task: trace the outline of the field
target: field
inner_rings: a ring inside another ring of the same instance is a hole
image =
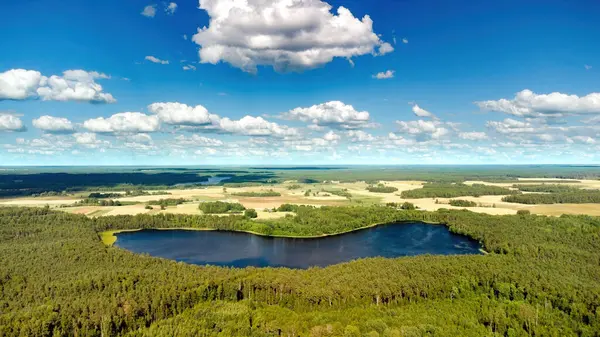
[[[406,180],[377,181],[383,185],[398,188],[395,193],[375,193],[367,190],[368,183],[364,181],[346,182],[335,181],[307,184],[292,179],[274,184],[246,187],[211,186],[185,189],[179,188],[164,189],[170,195],[147,195],[118,198],[120,202],[138,203],[133,205],[115,206],[71,206],[85,194],[79,193],[66,197],[62,195],[55,196],[10,198],[0,199],[0,206],[31,206],[55,208],[66,212],[91,216],[102,216],[169,213],[174,214],[201,214],[197,207],[200,202],[221,200],[241,203],[247,208],[257,209],[259,219],[268,219],[282,216],[269,210],[284,204],[327,206],[398,203],[409,202],[423,210],[434,211],[442,208],[455,209],[463,208],[449,205],[450,198],[435,198],[405,199],[400,196],[401,192],[422,188],[426,181]],[[468,208],[470,211],[495,215],[514,214],[519,210],[525,209],[535,214],[557,216],[564,214],[577,214],[600,215],[600,204],[569,204],[527,205],[501,201],[504,195],[483,195],[478,197],[466,196],[454,198],[476,202],[477,206]],[[600,189],[600,180],[583,179],[579,180],[569,179],[523,178],[516,181],[521,185],[547,183],[567,185],[589,190]],[[188,200],[184,204],[166,207],[163,211],[157,205],[150,209],[144,208],[147,202],[165,198],[182,198]],[[465,185],[480,184],[514,189],[515,182],[464,181]],[[260,193],[268,190],[278,193],[282,196],[250,197],[238,196],[234,194],[253,192]],[[349,192],[351,199],[327,192],[336,190]],[[100,189],[89,192],[103,191]],[[293,184],[295,189],[289,189]]]

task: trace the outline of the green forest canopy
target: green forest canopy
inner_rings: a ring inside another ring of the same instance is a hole
[[[484,195],[503,195],[520,193],[518,191],[510,190],[506,188],[495,186],[480,184],[467,185],[462,183],[425,183],[422,188],[404,191],[400,194],[402,198],[434,198],[438,197],[443,198],[452,198],[464,196],[474,196],[476,197]]]
[[[276,336],[280,335],[321,336],[420,336],[425,335],[448,336],[595,336],[600,329],[600,218],[587,216],[548,217],[531,215],[495,216],[462,211],[404,211],[382,206],[309,208],[300,206],[296,216],[265,222],[253,221],[241,216],[143,215],[90,218],[38,208],[0,208],[0,335],[56,336],[61,335],[97,336],[125,335],[130,336]],[[192,265],[135,254],[113,247],[106,247],[100,242],[98,233],[107,230],[145,228],[208,227],[231,230],[249,230],[265,234],[314,235],[346,231],[373,223],[384,223],[404,220],[444,223],[454,232],[471,236],[481,242],[489,254],[478,256],[420,256],[394,259],[372,258],[321,268],[294,270],[283,268],[250,268],[242,269]]]

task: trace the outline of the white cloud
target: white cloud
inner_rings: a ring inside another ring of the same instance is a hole
[[[191,137],[187,137],[183,135],[178,135],[180,136],[175,137],[176,144],[180,146],[191,147],[220,147],[224,145],[223,141],[217,139],[200,136],[194,133]]]
[[[451,132],[444,127],[442,122],[436,121],[432,121],[419,120],[415,121],[396,121],[397,124],[402,132],[418,136],[428,136],[432,139],[439,139],[449,134]]]
[[[13,115],[7,114],[0,114],[0,132],[4,131],[8,131],[17,132],[26,131],[26,129],[21,120],[17,117]]]
[[[210,114],[204,106],[198,105],[194,107],[184,104],[176,102],[168,102],[164,103],[153,103],[148,106],[148,110],[152,113],[156,114],[164,123],[172,125],[206,125],[216,123],[220,119],[218,115]]]
[[[107,141],[103,141],[98,139],[95,133],[76,133],[72,135],[75,139],[76,143],[85,147],[90,148],[98,148],[102,146],[107,146],[111,144]]]
[[[100,133],[130,133],[153,132],[157,131],[160,127],[159,119],[158,116],[151,116],[136,112],[124,112],[115,114],[108,118],[101,117],[87,120],[84,122],[83,126],[90,131]]]
[[[200,46],[199,55],[201,62],[215,64],[222,61],[248,72],[256,72],[259,65],[274,67],[275,71],[300,70],[318,67],[330,62],[336,57],[348,58],[367,54],[382,55],[393,51],[393,47],[379,38],[373,31],[371,18],[367,15],[360,20],[344,7],[339,7],[336,14],[331,12],[332,7],[328,3],[318,0],[266,0],[262,1],[214,0],[200,0],[200,8],[206,10],[210,18],[209,26],[201,28],[193,37],[193,41]]]
[[[590,114],[600,113],[600,93],[591,93],[586,96],[569,95],[557,92],[540,95],[526,89],[516,94],[515,98],[511,100],[504,99],[475,102],[481,109],[485,110],[501,112],[520,117],[538,118],[539,117],[561,117],[569,115]]]
[[[340,140],[341,137],[337,134],[332,131],[328,131],[323,137],[326,141],[333,142]]]
[[[300,135],[297,129],[271,122],[269,122],[261,117],[246,116],[239,120],[232,120],[228,118],[223,118],[219,121],[218,126],[220,131],[228,133],[251,136],[262,136],[285,137],[294,137]]]
[[[487,134],[484,132],[462,132],[460,133],[459,134],[459,138],[466,140],[473,140],[471,141],[480,140],[484,140],[488,138]]]
[[[408,39],[407,38],[403,38],[402,41],[405,45],[406,44],[408,43]]]
[[[594,138],[587,136],[576,136],[569,138],[573,141],[577,143],[587,144],[592,145],[592,144],[596,144],[596,140]]]
[[[188,40],[188,38],[187,34],[185,34],[182,36],[184,40]]]
[[[155,16],[156,12],[156,5],[149,5],[145,7],[144,7],[143,11],[140,14],[147,17],[152,18]]]
[[[185,71],[190,70],[195,71],[196,69],[197,68],[193,65],[189,64],[184,66],[181,68]]]
[[[331,101],[305,108],[299,107],[281,115],[282,118],[293,120],[298,120],[320,126],[327,126],[339,129],[356,129],[374,126],[369,120],[370,116],[367,111],[356,111],[352,105],[348,105],[340,101]]]
[[[485,124],[489,127],[500,133],[504,134],[527,133],[536,133],[539,129],[535,128],[531,123],[527,122],[518,121],[513,119],[508,118],[503,121],[489,121]]]
[[[45,115],[37,119],[33,119],[32,123],[34,127],[35,127],[49,133],[69,133],[74,132],[75,128],[72,122],[66,118],[56,117]]]
[[[194,151],[194,154],[199,155],[214,155],[218,153],[218,150],[217,150],[213,148],[203,148],[205,149],[201,149]]]
[[[584,65],[584,67],[587,71],[588,70],[592,69],[592,66],[590,65],[586,65],[588,64]]]
[[[378,56],[382,56],[386,54],[390,53],[394,51],[394,47],[389,43],[387,42],[383,42],[379,47],[379,51],[375,54]]]
[[[37,96],[36,90],[39,86],[42,76],[40,72],[31,70],[19,69],[12,69],[0,74],[0,100],[8,99],[13,100],[23,100],[33,96]]]
[[[112,95],[108,93],[104,93],[101,85],[95,82],[96,79],[109,79],[111,76],[93,71],[89,72],[82,70],[68,70],[63,72],[63,76],[53,75],[49,77],[43,76],[38,71],[19,69],[12,69],[0,74],[0,99],[22,100],[30,98],[34,99],[39,98],[46,101],[50,100],[59,101],[76,101],[96,103],[114,103],[116,101]]]
[[[139,134],[127,135],[126,139],[131,142],[140,143],[152,143],[152,137],[149,135],[145,133],[137,133]]]
[[[178,6],[176,3],[172,2],[171,2],[166,6],[165,7],[165,12],[169,15],[173,15],[175,12]]]
[[[388,70],[384,72],[380,72],[374,75],[372,75],[373,78],[378,79],[389,79],[394,77],[395,71],[393,70]]]
[[[361,130],[352,130],[347,132],[347,136],[354,142],[371,142],[375,140],[374,136]]]
[[[424,109],[423,109],[416,104],[415,103],[412,109],[412,110],[415,115],[419,117],[423,117],[434,118],[435,116],[435,115],[428,111]]]
[[[162,60],[153,56],[150,55],[145,57],[145,60],[147,60],[154,63],[163,64],[169,64],[169,61],[167,60]]]
[[[388,135],[388,139],[395,145],[401,146],[410,145],[414,144],[414,141],[410,139],[407,139],[403,137],[390,132]]]

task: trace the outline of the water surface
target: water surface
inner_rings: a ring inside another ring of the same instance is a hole
[[[385,225],[329,237],[305,239],[265,237],[246,233],[223,231],[161,230],[145,230],[134,232],[125,232],[117,234],[117,246],[138,253],[146,253],[150,255],[200,265],[209,264],[223,266],[245,267],[249,266],[262,267],[276,267],[307,268],[311,266],[326,266],[360,258],[381,256],[389,258],[427,254],[479,254],[479,243],[467,237],[451,233],[446,226],[411,222]]]

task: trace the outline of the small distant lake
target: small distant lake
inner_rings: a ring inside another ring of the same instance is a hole
[[[209,177],[208,177],[206,181],[197,182],[181,183],[174,185],[177,187],[187,186],[194,185],[201,185],[203,186],[216,185],[223,181],[230,179],[232,177],[213,176]]]
[[[326,266],[361,258],[382,256],[389,258],[427,254],[480,254],[478,242],[465,236],[451,233],[446,226],[411,222],[383,225],[335,236],[307,239],[265,237],[246,233],[225,231],[161,230],[145,230],[134,232],[125,232],[117,234],[116,246],[138,253],[146,253],[150,255],[198,265],[213,265],[239,267],[274,267],[307,268],[313,266]]]

